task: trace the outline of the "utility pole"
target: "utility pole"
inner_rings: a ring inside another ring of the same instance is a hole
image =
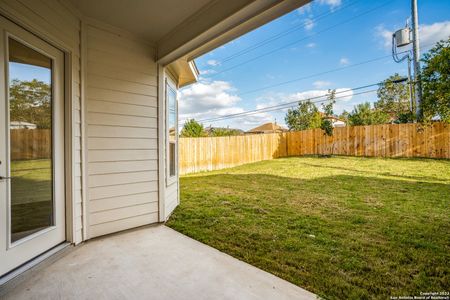
[[[420,54],[419,35],[418,26],[419,28],[418,15],[417,0],[411,0],[412,18],[412,26],[413,48],[413,59],[414,73],[416,108],[416,117],[419,122],[422,118],[422,104],[421,106],[422,98],[422,94],[420,62]]]

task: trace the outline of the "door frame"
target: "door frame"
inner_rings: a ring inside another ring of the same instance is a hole
[[[73,68],[72,68],[74,57],[75,49],[46,31],[40,24],[31,21],[19,13],[12,13],[0,7],[0,15],[8,20],[58,49],[63,52],[64,58],[63,66],[64,70],[63,73],[64,77],[63,81],[64,97],[63,105],[64,115],[64,162],[64,172],[65,178],[64,183],[65,205],[65,233],[67,242],[74,243],[76,230],[74,223],[76,216],[74,188],[75,170],[73,167],[75,154],[74,144],[73,140],[74,136],[73,126],[75,121],[73,115],[73,81],[72,76]],[[81,123],[81,128],[85,125]]]
[[[63,99],[62,104],[61,102],[63,115],[58,115],[57,110],[55,113],[55,105],[52,101],[52,121],[51,140],[52,168],[51,170],[53,183],[56,177],[56,170],[53,164],[57,163],[57,145],[62,142],[63,150],[62,157],[63,161],[64,185],[63,189],[64,195],[64,221],[65,219],[66,211],[65,207],[66,203],[65,199],[66,195],[65,188],[65,179],[67,175],[65,173],[65,120],[65,108],[64,79],[63,77],[62,86],[57,89],[62,89]],[[10,40],[14,40],[27,47],[53,60],[57,59],[49,53],[43,51],[28,41],[17,35],[7,32],[5,35],[5,45],[7,46]],[[8,116],[5,121],[6,137],[6,157],[11,157],[11,144],[10,125],[8,119],[10,114],[8,97],[9,93],[9,88],[7,84],[4,92],[5,96],[6,102],[6,110],[5,115]],[[7,248],[11,249],[48,232],[56,229],[56,226],[50,226],[13,242],[9,239],[7,243]],[[52,194],[53,206],[52,204],[53,217],[56,223],[57,206],[56,199],[56,186],[52,183]],[[61,142],[58,136],[58,133],[53,124],[56,124],[62,118],[63,122],[62,129],[63,139]],[[11,184],[8,184],[7,191],[8,196],[7,207],[11,208],[12,195]],[[7,231],[11,233],[12,217],[11,211],[7,215]],[[9,64],[4,65],[6,82],[10,82],[9,71]],[[52,95],[57,94],[53,82],[55,78],[54,70],[52,69],[52,84],[51,91]],[[6,174],[7,176],[11,174],[11,160],[9,160],[6,166]],[[9,58],[9,49],[5,47],[5,58]],[[63,55],[62,66],[63,71],[61,75],[64,76],[64,52],[61,51]],[[36,36],[37,39],[54,48],[52,45]],[[64,224],[65,239],[66,241],[66,224]],[[17,27],[23,30],[19,25]],[[56,49],[60,51],[57,47]]]

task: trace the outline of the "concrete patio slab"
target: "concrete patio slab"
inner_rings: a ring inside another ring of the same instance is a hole
[[[299,287],[181,234],[163,225],[158,225],[92,240],[77,248],[56,261],[27,277],[2,298],[8,299],[234,299],[316,299],[315,295]]]

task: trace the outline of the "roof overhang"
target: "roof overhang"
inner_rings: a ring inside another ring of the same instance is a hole
[[[289,12],[310,2],[312,0],[268,0],[244,1],[216,0],[214,4],[202,10],[195,15],[183,22],[161,40],[157,42],[157,61],[162,64],[166,65],[182,57],[188,61],[192,60],[234,39],[269,22]],[[238,2],[242,5],[231,5]]]
[[[167,67],[172,75],[175,76],[178,81],[178,86],[183,87],[193,83],[197,82],[198,78],[199,72],[194,61],[193,60],[189,61],[185,60],[186,59],[181,58],[168,65]]]
[[[217,7],[210,7],[195,17],[184,22],[173,32],[157,44],[158,54],[157,58],[158,62],[169,67],[174,75],[178,77],[180,86],[185,86],[197,82],[199,73],[194,63],[194,59],[218,47],[287,13],[310,2],[310,0],[254,1],[231,14],[227,13],[227,4],[231,2],[225,0],[216,2]],[[203,27],[198,25],[201,19],[203,14],[211,14],[210,9],[216,9],[223,12],[223,18],[218,22],[210,27]]]
[[[117,0],[61,0],[68,1],[79,11],[81,15],[93,20],[97,20],[128,32],[149,44],[153,45],[156,50],[156,61],[160,64],[169,68],[180,81],[180,85],[185,85],[197,81],[198,72],[192,60],[278,17],[310,2],[312,0],[133,0],[131,6],[129,1]]]

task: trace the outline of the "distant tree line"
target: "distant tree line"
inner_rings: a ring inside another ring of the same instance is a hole
[[[184,124],[180,134],[181,137],[202,137],[213,136],[211,137],[229,136],[240,135],[242,132],[236,129],[224,128],[211,128],[205,129],[204,126],[194,119],[188,119]]]
[[[17,79],[13,79],[10,84],[9,89],[9,96],[10,118],[11,121],[32,123],[36,125],[38,129],[50,129],[52,124],[51,92],[51,88],[49,84],[35,79],[31,81],[22,81]]]

